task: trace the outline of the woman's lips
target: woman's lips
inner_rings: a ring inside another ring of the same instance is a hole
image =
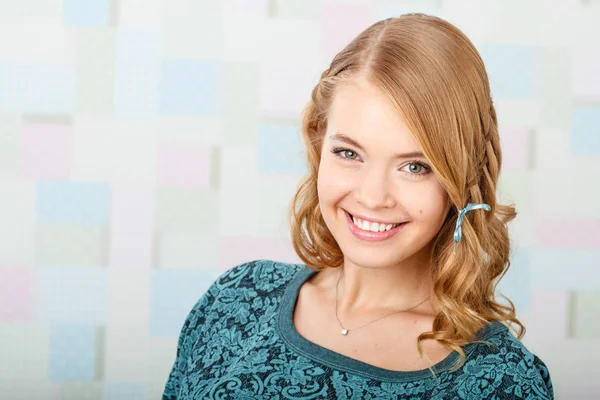
[[[402,223],[398,226],[391,229],[387,231],[379,232],[375,232],[363,230],[356,226],[352,220],[352,218],[348,212],[344,210],[344,212],[349,228],[350,232],[356,237],[361,240],[370,241],[382,241],[387,239],[393,236],[401,230],[402,230],[407,223]]]

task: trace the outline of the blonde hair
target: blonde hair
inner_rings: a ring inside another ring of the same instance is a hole
[[[460,357],[453,369],[459,369],[467,359],[460,343],[474,343],[475,333],[490,321],[509,321],[520,326],[518,338],[522,338],[526,327],[517,319],[513,303],[508,299],[509,306],[495,301],[496,285],[510,267],[509,257],[510,245],[507,223],[517,215],[514,206],[496,203],[496,187],[502,163],[497,120],[484,63],[473,44],[458,28],[440,18],[421,14],[407,14],[377,22],[361,33],[335,56],[329,67],[322,74],[303,113],[302,132],[307,151],[308,173],[296,192],[290,208],[291,236],[296,253],[314,271],[343,264],[343,254],[320,214],[317,192],[317,178],[323,137],[327,127],[327,115],[337,86],[350,79],[363,78],[383,92],[403,116],[413,135],[431,164],[433,170],[446,191],[453,206],[434,239],[430,265],[433,282],[433,294],[440,310],[433,321],[433,330],[421,334],[416,341],[420,356],[432,362],[424,353],[421,342],[425,340],[436,340],[447,348],[457,351]],[[458,213],[468,203],[485,203],[491,206],[491,212],[479,211],[472,212],[463,220],[461,241],[453,255],[453,235]]]

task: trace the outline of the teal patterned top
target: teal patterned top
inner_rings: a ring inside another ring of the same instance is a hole
[[[236,266],[222,273],[194,306],[185,321],[179,337],[176,358],[164,390],[162,400],[181,399],[458,399],[553,399],[553,388],[547,366],[532,353],[501,322],[491,322],[478,332],[478,337],[493,344],[473,343],[463,346],[468,360],[461,368],[453,372],[445,370],[459,358],[455,351],[434,366],[436,377],[427,369],[416,371],[394,371],[381,368],[350,358],[309,341],[298,333],[293,324],[293,314],[300,287],[315,272],[302,264],[289,264],[265,260],[259,260]]]

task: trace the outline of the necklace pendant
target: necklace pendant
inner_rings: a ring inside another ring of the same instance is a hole
[[[346,329],[342,329],[341,332],[342,335],[346,336],[348,334],[348,330]]]

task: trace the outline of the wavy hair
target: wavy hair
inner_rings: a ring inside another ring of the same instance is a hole
[[[506,321],[519,325],[518,339],[525,335],[525,327],[516,317],[514,304],[507,298],[509,305],[498,303],[495,298],[496,286],[509,268],[510,243],[507,225],[516,215],[515,206],[499,204],[496,199],[496,189],[502,162],[497,120],[484,63],[471,41],[455,26],[437,17],[414,13],[379,21],[362,32],[334,57],[329,67],[321,75],[303,112],[301,129],[307,152],[308,173],[296,192],[290,207],[291,238],[296,253],[314,271],[340,266],[343,262],[343,253],[327,227],[320,212],[317,191],[317,179],[323,138],[327,127],[327,116],[337,85],[351,79],[360,77],[377,87],[402,114],[414,137],[431,163],[432,169],[447,192],[452,206],[441,228],[434,238],[430,262],[434,298],[439,306],[439,312],[435,317],[432,331],[421,333],[417,340],[417,348],[422,358],[432,361],[424,354],[421,341],[434,339],[447,348],[459,352],[459,359],[452,369],[459,369],[467,359],[461,345],[477,342],[475,333],[490,321]],[[461,242],[453,255],[453,234],[459,213],[468,203],[485,203],[491,206],[491,212],[473,212],[463,221]]]

